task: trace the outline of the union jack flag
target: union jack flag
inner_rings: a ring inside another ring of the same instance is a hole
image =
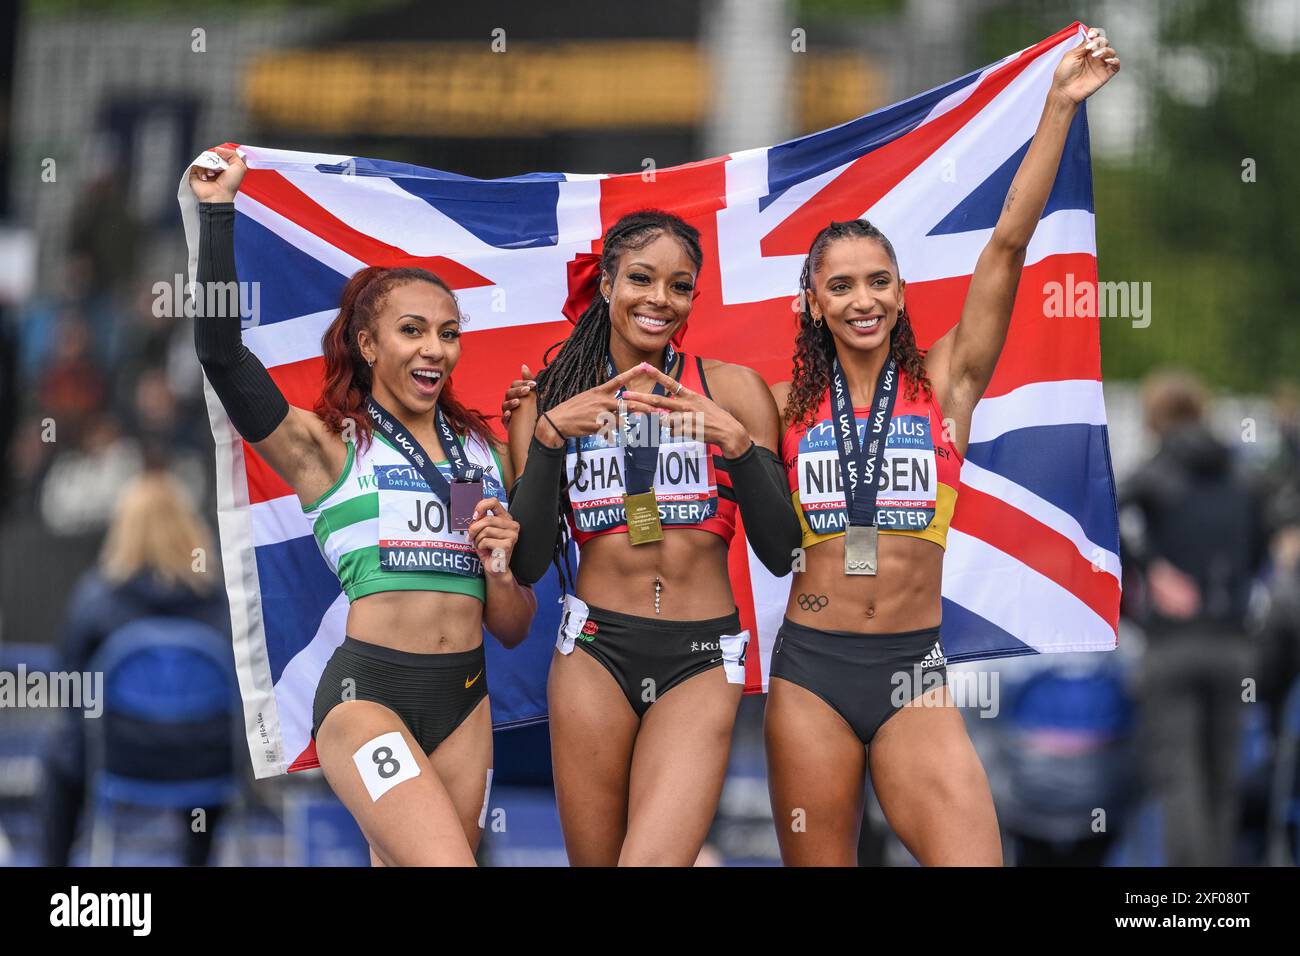
[[[537,370],[543,351],[570,331],[560,311],[567,294],[566,265],[576,254],[598,251],[602,231],[626,212],[647,206],[672,210],[700,229],[705,257],[688,333],[691,352],[755,367],[770,383],[790,376],[799,270],[812,236],[829,221],[869,217],[895,244],[920,347],[926,348],[957,321],[971,274],[1035,129],[1056,64],[1085,34],[1077,23],[1031,47],[909,100],[800,139],[645,174],[603,175],[536,173],[490,181],[388,161],[241,145],[249,170],[237,199],[236,254],[240,281],[260,283],[257,314],[246,319],[243,336],[292,404],[312,408],[322,385],[321,335],[335,315],[345,279],[365,265],[420,265],[449,281],[469,319],[455,385],[466,402],[492,412],[523,361]],[[1068,136],[1060,171],[1028,253],[1009,336],[992,383],[975,411],[943,576],[943,641],[949,662],[1035,653],[1113,649],[1116,644],[1120,585],[1116,507],[1101,384],[1097,318],[1045,319],[1043,304],[1048,283],[1096,283],[1096,260],[1088,130],[1082,108]],[[216,447],[220,532],[250,750],[258,777],[316,766],[310,732],[312,696],[325,662],[343,636],[348,602],[321,555],[295,494],[233,430],[210,388],[206,390]],[[494,720],[498,729],[545,719],[545,678],[559,614],[559,583],[550,576],[537,586],[539,610],[530,638],[512,652],[486,641]],[[749,692],[765,689],[772,643],[786,603],[791,578],[773,579],[737,535],[729,567],[743,622],[754,636],[746,665]],[[193,272],[197,239],[195,202],[184,180],[180,192]]]

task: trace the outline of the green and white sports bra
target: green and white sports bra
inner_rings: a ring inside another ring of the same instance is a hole
[[[465,532],[451,531],[448,509],[399,450],[376,430],[367,450],[360,452],[355,441],[347,441],[347,460],[339,479],[318,501],[302,510],[311,522],[319,550],[337,576],[349,600],[384,591],[419,590],[464,593],[485,601],[485,583],[481,563]],[[473,434],[461,437],[468,461],[483,467],[483,496],[505,499],[500,461],[492,448]],[[453,472],[445,460],[436,465],[450,481]]]

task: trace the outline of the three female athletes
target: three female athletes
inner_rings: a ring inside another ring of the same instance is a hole
[[[535,605],[529,588],[564,551],[563,525],[580,546],[581,562],[566,603],[548,688],[557,797],[570,862],[596,865],[694,862],[716,810],[743,681],[746,642],[727,575],[727,550],[739,509],[754,553],[778,576],[788,572],[801,539],[805,552],[774,652],[766,731],[772,804],[785,863],[853,863],[867,765],[891,826],[921,863],[997,864],[1002,859],[988,784],[945,686],[939,595],[943,551],[973,409],[992,376],[1006,333],[1027,245],[1046,203],[1074,111],[1120,67],[1113,50],[1096,31],[1057,68],[1042,120],[975,271],[959,323],[922,355],[905,312],[905,286],[889,241],[864,221],[831,224],[813,241],[801,280],[804,299],[792,381],[768,389],[755,371],[679,351],[703,257],[695,230],[673,215],[647,210],[623,217],[604,235],[595,291],[560,350],[531,385],[512,390],[509,450],[496,446],[482,417],[454,400],[448,379],[459,356],[460,315],[448,286],[422,269],[364,269],[347,283],[338,317],[325,337],[327,387],[313,411],[291,407],[239,338],[235,316],[200,316],[195,339],[205,371],[236,427],[297,494],[350,601],[347,639],[325,668],[312,724],[325,776],[364,829],[376,863],[472,863],[492,745],[480,627],[511,645],[525,636]],[[199,281],[233,281],[233,201],[243,166],[233,151],[219,151],[231,168],[190,173],[201,207]],[[479,481],[482,497],[463,532],[452,531],[455,485]],[[895,676],[916,680],[900,702]],[[510,487],[515,523],[502,502]]]

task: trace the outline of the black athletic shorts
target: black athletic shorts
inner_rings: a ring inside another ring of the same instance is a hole
[[[345,638],[328,661],[314,696],[312,735],[313,740],[328,711],[348,699],[378,702],[393,711],[404,723],[426,754],[431,752],[461,724],[488,693],[483,645],[464,652],[421,654],[407,652]]]
[[[589,606],[587,622],[574,644],[603,664],[618,683],[628,702],[639,718],[644,716],[654,700],[685,680],[724,663],[724,651],[720,637],[742,634],[738,610],[725,617],[695,621],[668,621],[633,616]],[[728,642],[728,656],[743,669],[744,643]]]
[[[883,724],[903,705],[946,681],[946,661],[938,627],[898,633],[867,633],[818,630],[795,623],[786,618],[778,632],[769,676],[782,678],[813,692],[839,713],[864,745],[868,744]]]

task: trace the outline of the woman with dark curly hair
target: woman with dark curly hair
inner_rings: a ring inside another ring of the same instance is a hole
[[[787,574],[800,535],[775,450],[780,428],[776,405],[762,378],[751,369],[679,351],[703,259],[697,229],[672,214],[645,209],[622,217],[604,235],[601,256],[588,259],[590,301],[565,307],[576,326],[530,389],[520,392],[510,420],[511,451],[524,468],[510,499],[526,547],[515,551],[512,566],[520,581],[535,582],[566,547],[562,528],[577,542],[581,558],[573,593],[568,594],[547,691],[557,800],[569,860],[575,865],[692,865],[700,852],[720,797],[735,716],[743,689],[746,641],[728,577],[728,548],[739,511],[754,553],[777,575]]]
[[[802,529],[807,566],[797,571],[773,656],[765,726],[770,792],[783,860],[788,865],[855,865],[867,767],[886,818],[907,849],[922,864],[1001,865],[998,823],[986,777],[946,686],[946,663],[940,634],[942,561],[974,408],[990,381],[1006,336],[1027,247],[1053,186],[1067,134],[1079,104],[1119,70],[1119,59],[1096,29],[1058,65],[1035,137],[1016,174],[990,241],[978,258],[959,322],[924,354],[918,348],[905,305],[905,289],[893,248],[882,232],[863,220],[832,223],[816,235],[801,280],[803,301],[792,380],[772,388],[786,426],[781,451]]]

